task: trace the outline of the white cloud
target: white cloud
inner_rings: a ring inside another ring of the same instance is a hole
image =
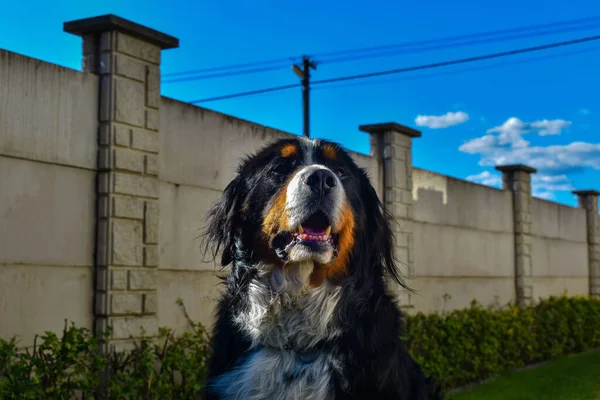
[[[458,125],[466,122],[469,118],[468,114],[459,110],[458,112],[449,112],[443,115],[438,116],[428,115],[418,115],[415,120],[416,126],[424,126],[433,129],[447,128],[448,127]]]
[[[583,108],[579,110],[579,113],[585,116],[589,115],[590,114],[590,110],[586,108]]]
[[[571,122],[559,119],[553,120],[549,120],[545,119],[532,122],[524,122],[515,117],[511,117],[501,125],[487,130],[487,134],[498,133],[496,137],[499,145],[508,145],[514,148],[519,147],[525,147],[529,145],[529,142],[522,138],[522,135],[533,132],[537,132],[539,136],[555,135],[559,134],[571,125]]]
[[[493,166],[511,164],[525,164],[536,168],[539,172],[532,176],[532,188],[534,196],[549,199],[553,198],[555,192],[562,191],[570,191],[574,189],[566,173],[587,168],[600,169],[600,143],[573,142],[565,145],[533,146],[521,136],[527,133],[536,132],[541,136],[560,134],[566,128],[570,126],[572,122],[561,120],[542,120],[531,122],[524,122],[514,116],[505,121],[502,125],[491,128],[483,136],[469,140],[460,146],[459,150],[466,153],[480,155],[479,166]],[[499,186],[500,177],[485,171],[479,174],[471,175],[466,179],[492,186]]]
[[[547,200],[551,200],[555,198],[554,194],[552,192],[542,191],[536,191],[534,190],[532,194],[532,196],[539,198],[545,199]]]
[[[555,174],[588,167],[600,170],[600,143],[573,142],[566,145],[538,146],[524,146],[517,148],[508,148],[499,146],[492,140],[482,137],[466,143],[459,148],[462,151],[471,154],[481,154],[481,159],[479,163],[482,166],[493,166],[507,164],[525,164],[533,167],[541,171],[550,172]]]
[[[532,174],[532,194],[537,197],[547,199],[554,199],[554,192],[561,191],[572,191],[574,188],[566,175],[548,175]],[[467,176],[465,180],[478,183],[488,186],[496,187],[500,188],[502,185],[502,178],[500,174],[493,174],[488,171],[483,171],[481,173]]]
[[[534,174],[532,177],[532,194],[536,197],[550,200],[555,198],[554,193],[560,191],[571,191],[575,189],[566,175],[546,175]]]
[[[501,186],[502,180],[501,176],[493,174],[488,171],[480,172],[482,173],[467,176],[466,179],[468,181],[474,182],[489,186]]]
[[[573,142],[567,145],[533,146],[521,136],[526,133],[536,132],[540,135],[555,135],[561,133],[563,129],[571,125],[571,122],[562,120],[542,120],[531,122],[524,122],[514,116],[499,126],[487,130],[487,134],[483,136],[469,140],[459,147],[460,151],[470,154],[481,154],[480,166],[487,166],[520,163],[529,165],[539,170],[553,171],[554,174],[578,168],[591,167],[600,170],[600,143],[596,144],[583,142]]]

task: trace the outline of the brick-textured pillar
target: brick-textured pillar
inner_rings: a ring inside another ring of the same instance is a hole
[[[112,326],[111,348],[124,348],[131,338],[150,337],[157,334],[157,290],[159,198],[158,162],[159,142],[160,71],[161,50],[178,46],[177,39],[112,15],[108,15],[64,23],[65,31],[83,37],[83,71],[100,75],[98,153],[98,196],[95,299],[95,330],[100,334]]]
[[[589,280],[589,295],[595,297],[600,297],[600,220],[598,199],[600,195],[600,191],[592,190],[580,190],[572,192],[579,198],[579,207],[586,210],[587,230],[588,254]]]
[[[510,190],[512,194],[513,207],[515,265],[515,285],[516,301],[519,306],[530,305],[533,297],[532,270],[532,237],[531,233],[532,213],[531,174],[537,172],[534,168],[524,165],[519,164],[513,165],[496,166],[496,169],[502,172],[503,190]]]
[[[371,153],[379,160],[379,164],[383,171],[378,175],[382,178],[383,197],[382,202],[394,219],[392,223],[392,228],[396,237],[396,255],[405,276],[409,278],[414,278],[414,242],[412,222],[412,206],[413,202],[412,193],[412,139],[421,136],[421,132],[396,123],[383,123],[359,126],[360,130],[371,134]],[[410,306],[410,292],[404,290],[397,293],[399,302],[403,306]]]

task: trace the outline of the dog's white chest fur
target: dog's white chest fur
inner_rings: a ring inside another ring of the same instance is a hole
[[[277,269],[264,274],[249,285],[249,308],[235,317],[235,323],[243,333],[251,338],[254,351],[238,368],[219,377],[214,386],[224,399],[298,399],[323,400],[333,397],[332,372],[340,367],[340,362],[329,352],[312,352],[308,360],[293,349],[304,350],[313,348],[324,340],[331,339],[340,334],[334,325],[334,313],[340,294],[340,288],[332,285],[327,281],[317,288],[308,288],[308,278],[313,268],[313,263],[286,266],[285,270]]]

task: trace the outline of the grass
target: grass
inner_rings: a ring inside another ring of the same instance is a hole
[[[450,400],[542,400],[600,400],[600,350],[581,354],[564,357],[547,364],[532,369],[509,373],[489,382],[463,392],[445,396]]]

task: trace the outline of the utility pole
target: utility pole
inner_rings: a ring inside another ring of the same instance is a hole
[[[308,138],[310,137],[310,126],[309,128],[310,120],[310,69],[316,69],[317,63],[309,58],[311,57],[305,55],[302,58],[302,65],[294,64],[291,68],[302,81],[303,107],[303,135]]]

